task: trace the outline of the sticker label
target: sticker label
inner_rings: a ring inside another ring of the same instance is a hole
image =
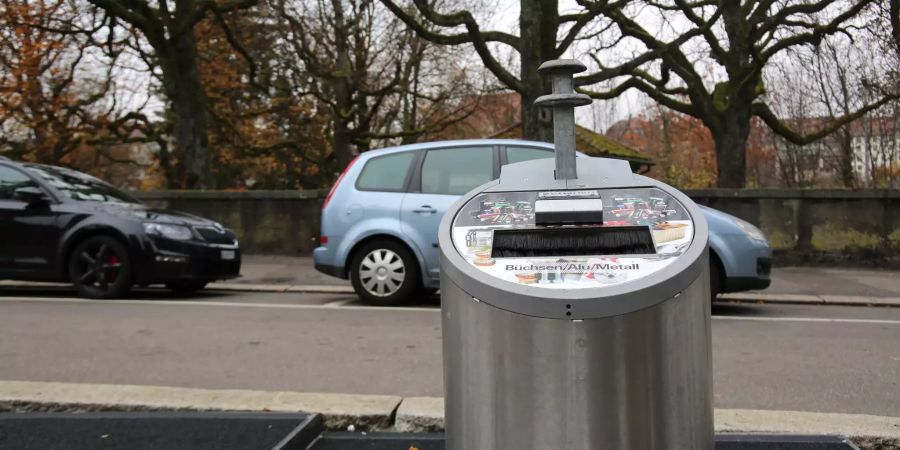
[[[575,289],[617,284],[645,277],[669,265],[688,248],[693,238],[693,223],[683,206],[670,195],[656,188],[494,193],[486,193],[476,196],[459,210],[452,228],[452,240],[457,251],[468,263],[497,278],[517,283],[557,289]],[[649,226],[657,255],[621,256],[595,255],[513,258],[492,258],[493,231],[499,229],[557,228],[590,226],[612,227],[635,226]],[[539,226],[535,224],[534,203],[539,199],[559,198],[601,198],[604,220],[602,224]]]

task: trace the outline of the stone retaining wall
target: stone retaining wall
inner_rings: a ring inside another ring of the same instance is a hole
[[[882,190],[847,191],[843,190],[747,190],[711,189],[685,191],[696,201],[742,218],[757,225],[765,232],[777,254],[779,264],[841,263],[900,267],[900,191]],[[170,208],[215,219],[237,231],[246,252],[297,255],[308,254],[317,244],[321,206],[327,191],[258,191],[236,192],[206,191],[158,191],[137,193],[137,197],[152,205]]]

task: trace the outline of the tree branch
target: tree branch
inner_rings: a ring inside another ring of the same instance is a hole
[[[792,129],[777,117],[765,103],[753,103],[753,114],[761,119],[777,134],[783,137],[791,143],[799,145],[805,145],[820,139],[831,134],[847,124],[856,120],[862,117],[866,114],[883,106],[889,102],[900,98],[900,94],[891,94],[883,97],[876,102],[867,105],[854,112],[836,118],[827,126],[816,132],[809,134],[805,134],[799,133]]]
[[[644,93],[659,103],[673,110],[696,117],[697,113],[695,106],[689,103],[682,102],[661,93],[653,86],[637,78],[629,78],[612,89],[605,91],[594,91],[581,88],[579,91],[588,95],[593,98],[606,100],[616,98],[629,89],[634,88]]]
[[[500,64],[493,55],[487,45],[488,42],[501,42],[518,49],[520,45],[520,38],[505,33],[491,32],[482,32],[477,24],[468,12],[464,12],[471,21],[465,20],[458,25],[466,25],[466,33],[447,35],[431,31],[391,0],[380,0],[385,6],[421,37],[432,42],[443,45],[457,45],[467,43],[471,43],[487,68],[504,84],[518,92],[522,92],[524,88],[521,81]],[[425,18],[435,23],[453,23],[461,18],[455,16],[445,16],[435,12],[425,4],[426,12],[421,9],[422,0],[415,0],[416,9],[422,13]]]
[[[855,5],[836,17],[826,25],[813,27],[813,31],[794,35],[777,41],[771,46],[761,51],[761,58],[765,61],[770,59],[779,52],[793,46],[807,44],[818,45],[824,37],[841,31],[841,25],[848,20],[854,17],[867,6],[871,4],[871,0],[860,0]]]

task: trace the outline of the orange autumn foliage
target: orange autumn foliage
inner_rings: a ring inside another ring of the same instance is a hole
[[[680,188],[704,188],[716,186],[716,163],[714,145],[711,135],[706,127],[697,119],[687,116],[660,109],[645,113],[637,117],[615,123],[607,132],[607,136],[651,156],[656,163],[647,175]]]
[[[711,188],[716,186],[717,172],[715,146],[711,133],[699,119],[660,108],[655,108],[636,117],[612,124],[606,135],[622,143],[652,156],[655,164],[647,175],[677,187],[686,189]],[[769,186],[776,182],[774,167],[774,151],[765,136],[768,131],[763,123],[755,119],[751,124],[751,131],[748,138],[746,155],[747,167],[747,187]]]
[[[79,77],[88,44],[81,36],[48,31],[52,24],[76,19],[78,12],[62,0],[9,0],[0,5],[0,22],[5,24],[0,31],[0,129],[0,150],[17,159],[49,163],[64,163],[73,152],[90,152],[91,142],[103,137],[109,119],[98,105],[105,95],[106,79],[86,79]]]
[[[200,61],[199,67],[210,114],[209,143],[215,163],[213,169],[217,187],[224,189],[283,189],[316,188],[331,176],[320,171],[330,147],[323,131],[326,126],[326,119],[307,98],[299,98],[288,92],[281,92],[273,86],[277,80],[269,79],[264,90],[259,87],[260,80],[250,80],[250,63],[228,40],[221,26],[210,18],[199,23],[196,28]],[[255,76],[262,78],[269,76],[264,65],[266,60],[267,39],[251,16],[245,15],[234,19],[241,21],[229,27],[243,48],[254,50]]]

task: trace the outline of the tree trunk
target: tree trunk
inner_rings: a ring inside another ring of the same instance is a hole
[[[350,43],[351,37],[349,31],[350,25],[345,16],[342,0],[332,0],[331,4],[334,12],[334,27],[336,71],[331,83],[334,94],[333,127],[332,141],[336,172],[342,172],[353,158],[353,139],[351,126],[353,122],[352,113],[355,106],[352,92],[351,79],[354,75],[351,64]]]
[[[540,65],[545,61],[557,58],[555,51],[556,40],[559,23],[558,18],[558,0],[521,0],[520,13],[520,34],[521,45],[519,49],[521,70],[520,77],[524,91],[520,93],[521,103],[521,116],[523,139],[535,140],[549,142],[553,142],[553,132],[552,115],[550,109],[534,107],[533,102],[540,96],[551,92],[551,81],[537,72]]]
[[[746,181],[746,152],[747,140],[750,129],[750,112],[748,107],[746,112],[732,110],[725,113],[720,122],[723,127],[710,127],[715,146],[717,161],[717,187],[724,188],[744,188]]]
[[[853,168],[853,159],[852,136],[849,130],[849,126],[838,132],[837,138],[839,142],[839,147],[840,151],[839,160],[840,168],[839,172],[843,187],[848,188],[852,188],[856,187],[855,174]]]
[[[208,142],[207,126],[208,122],[206,104],[197,62],[198,58],[195,33],[192,28],[173,37],[168,42],[167,52],[160,58],[163,69],[164,88],[166,96],[171,102],[175,117],[174,126],[174,133],[178,163],[176,187],[191,189],[211,189],[215,187],[211,171],[211,155]]]
[[[347,107],[342,107],[340,102],[337,102],[339,110],[335,112],[332,141],[333,148],[337,172],[341,172],[349,163],[353,158],[352,140],[351,133],[350,122],[345,114],[351,108]]]

